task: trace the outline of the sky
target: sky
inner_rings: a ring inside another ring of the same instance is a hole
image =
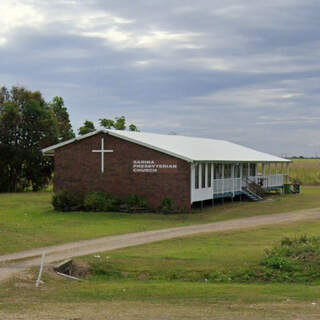
[[[84,120],[92,120],[98,125],[99,118],[112,118],[124,115],[129,123],[135,123],[142,132],[171,133],[227,140],[278,155],[300,155],[311,156],[320,155],[320,0],[196,0],[137,0],[133,1],[123,0],[0,0],[0,86],[20,85],[32,90],[40,90],[48,102],[55,96],[62,96],[68,109],[74,130],[80,127]]]

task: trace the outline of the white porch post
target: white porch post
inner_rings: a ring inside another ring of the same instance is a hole
[[[271,163],[269,163],[268,166],[268,188],[270,184],[271,174]]]
[[[257,184],[258,180],[258,163],[256,163],[255,166],[255,181]]]
[[[265,184],[266,178],[265,180],[266,172],[266,168],[265,163],[262,163],[262,174],[263,180],[262,181],[264,188],[266,186]]]
[[[231,174],[233,185],[232,186],[233,190],[232,188],[233,196],[234,197],[235,182],[234,179],[235,179],[234,176],[234,164],[232,164],[231,167]]]
[[[215,175],[214,174],[215,167],[213,162],[212,165],[212,178],[211,176],[212,184],[212,189],[214,194],[215,192],[215,184],[214,181],[215,183],[214,179]]]
[[[203,163],[199,163],[199,189],[203,188],[202,187],[202,167]]]
[[[209,185],[208,178],[208,172],[209,168],[207,167],[211,164],[208,163],[203,164],[205,165],[205,179],[206,185],[205,183],[205,188],[208,188],[208,183]]]
[[[241,162],[240,167],[240,188],[242,191],[242,186],[243,182],[242,184],[243,172],[243,165]]]
[[[195,165],[193,162],[190,166],[191,174],[191,204],[193,201],[193,194],[195,187]]]
[[[222,175],[221,173],[222,179],[222,193],[224,193],[224,162],[222,165]]]
[[[289,181],[289,165],[291,164],[287,163],[286,166],[286,182],[288,185]]]

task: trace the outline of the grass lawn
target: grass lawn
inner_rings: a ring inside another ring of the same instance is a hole
[[[52,195],[50,192],[7,194],[0,194],[0,232],[1,236],[0,249],[0,254],[15,252],[33,248],[79,240],[111,235],[188,225],[204,223],[257,215],[278,213],[310,208],[320,207],[320,187],[302,187],[301,195],[271,196],[272,201],[266,201],[254,203],[250,202],[242,202],[226,203],[224,206],[220,205],[190,214],[163,215],[159,214],[139,214],[79,212],[64,213],[54,211],[50,203]]]
[[[273,227],[262,227],[255,229],[204,235],[166,241],[100,254],[100,258],[89,256],[80,259],[84,261],[100,261],[111,270],[118,270],[126,276],[116,279],[112,274],[93,276],[82,282],[74,282],[57,276],[51,272],[44,273],[44,283],[41,289],[35,289],[34,284],[37,270],[34,269],[31,277],[23,276],[0,285],[0,314],[27,319],[31,315],[37,319],[57,316],[63,314],[64,318],[97,319],[113,318],[126,319],[234,319],[318,319],[320,312],[320,287],[316,282],[311,285],[288,283],[218,283],[206,282],[203,277],[191,277],[195,274],[202,275],[206,272],[231,270],[257,264],[260,260],[264,250],[285,236],[303,235],[320,235],[320,221],[306,221]],[[170,279],[172,274],[183,274],[186,278]]]
[[[292,237],[304,235],[320,236],[320,220],[300,222],[285,225],[279,225],[275,227],[266,226],[249,231],[245,230],[233,232],[223,232],[215,234],[201,235],[184,238],[180,238],[138,246],[100,254],[98,259],[93,255],[82,258],[82,261],[89,262],[96,273],[92,280],[122,279],[126,278],[134,279],[175,280],[197,281],[202,282],[208,279],[210,283],[213,274],[223,273],[249,269],[250,267],[259,264],[266,248],[269,248],[284,237]],[[227,277],[226,282],[231,281]]]

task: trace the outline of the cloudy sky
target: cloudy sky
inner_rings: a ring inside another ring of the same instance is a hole
[[[75,130],[87,119],[97,122],[100,117],[112,118],[123,115],[143,131],[166,133],[174,132],[180,134],[224,139],[280,155],[289,154],[320,155],[320,0],[196,0],[133,0],[0,0],[0,85],[21,85],[33,90],[40,90],[48,101],[56,95],[64,97]]]

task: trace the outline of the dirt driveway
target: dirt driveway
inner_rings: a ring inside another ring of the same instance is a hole
[[[202,233],[209,233],[244,229],[257,227],[265,225],[272,225],[310,219],[320,219],[320,207],[314,209],[297,211],[285,213],[259,216],[237,219],[206,224],[150,231],[113,236],[106,237],[89,240],[80,241],[26,251],[0,256],[0,281],[4,280],[17,273],[29,267],[39,265],[42,252],[46,251],[46,263],[51,263],[69,258],[91,254],[99,252],[114,250],[127,247],[174,238],[189,236]]]

